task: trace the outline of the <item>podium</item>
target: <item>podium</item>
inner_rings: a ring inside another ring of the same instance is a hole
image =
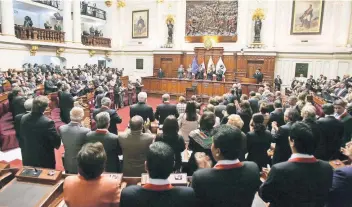
[[[240,78],[239,79],[240,83],[242,84],[243,83],[252,84],[256,84],[257,82],[258,81],[254,78],[250,78],[242,77]]]

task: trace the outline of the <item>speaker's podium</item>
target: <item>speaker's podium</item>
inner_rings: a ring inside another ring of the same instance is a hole
[[[239,78],[240,83],[255,84],[257,83],[257,80],[254,78],[250,78],[243,77]]]

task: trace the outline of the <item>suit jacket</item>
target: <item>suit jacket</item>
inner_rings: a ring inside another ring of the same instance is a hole
[[[153,122],[155,119],[152,107],[144,103],[138,102],[140,103],[135,104],[130,107],[130,117],[132,118],[134,116],[138,115],[142,117],[144,121],[147,121],[148,117],[151,122]]]
[[[24,102],[26,101],[25,97],[21,96],[15,96],[12,101],[12,113],[13,117],[14,117],[19,114],[25,113],[26,111],[25,107],[24,106]]]
[[[95,99],[95,107],[97,108],[101,108],[102,104],[101,106],[101,102],[102,98],[104,98],[106,94],[107,93],[100,93],[102,94],[98,94]]]
[[[117,126],[115,125],[122,123],[122,120],[117,113],[116,110],[110,109],[106,107],[102,106],[104,107],[102,107],[98,109],[94,109],[93,111],[93,115],[94,119],[97,117],[95,116],[101,112],[108,112],[110,116],[110,125],[108,130],[112,133],[117,135],[118,133]]]
[[[250,131],[250,126],[249,126],[252,116],[252,115],[248,113],[241,112],[237,115],[239,115],[244,123],[243,127],[242,128],[242,132],[247,133]]]
[[[255,195],[260,185],[259,170],[254,162],[243,162],[243,167],[221,170],[212,168],[196,170],[192,177],[192,187],[195,192],[197,200],[197,206],[202,207],[247,207],[251,206]]]
[[[277,85],[281,85],[282,83],[282,82],[281,78],[275,78],[274,82],[276,86]]]
[[[351,193],[352,191],[352,166],[347,166],[335,170],[333,174],[333,177],[332,186],[330,189],[329,196],[328,207],[351,207],[352,201]]]
[[[254,133],[256,132],[251,132],[247,133],[247,147],[248,153],[247,160],[255,162],[258,166],[260,170],[262,167],[266,167],[270,162],[270,159],[267,154],[267,151],[270,147],[272,140],[272,136],[270,132],[268,131],[263,132],[265,133],[260,134]]]
[[[71,123],[62,126],[59,128],[59,132],[61,136],[65,151],[64,156],[64,166],[66,173],[75,174],[79,173],[78,172],[77,165],[77,155],[84,143],[85,139],[87,133],[90,132],[90,129],[83,127],[78,123],[69,122]]]
[[[319,144],[321,137],[321,131],[317,122],[312,120],[303,120],[302,122],[308,125],[310,128],[313,135],[315,147],[316,150]]]
[[[57,88],[54,84],[52,80],[45,80],[44,85],[44,92],[46,95],[50,93],[54,92],[58,89]]]
[[[258,113],[259,111],[259,103],[258,99],[254,98],[251,98],[247,101],[249,101],[251,108],[253,112],[254,113]]]
[[[14,120],[14,126],[16,134],[16,137],[18,141],[19,145],[19,147],[21,148],[21,152],[23,156],[23,149],[22,151],[23,145],[23,140],[20,135],[21,121],[22,117],[29,112],[25,112],[27,113],[23,113],[16,115],[16,116]]]
[[[140,131],[134,131],[128,130],[124,133],[121,133],[118,137],[119,142],[122,150],[123,158],[123,166],[122,171],[125,176],[136,177],[140,177],[142,173],[146,173],[144,163],[147,157],[147,154],[149,150],[149,146],[153,141],[155,137],[151,134],[147,133],[143,133]]]
[[[92,131],[88,133],[87,134],[84,141],[84,144],[89,143],[101,142],[103,145],[106,152],[107,158],[107,160],[105,170],[107,172],[120,172],[120,163],[118,155],[122,155],[121,149],[120,146],[117,135],[107,132],[108,133],[103,132],[99,132],[98,130],[96,131]]]
[[[349,114],[347,112],[345,116],[344,114],[344,116],[340,118],[341,122],[344,124],[344,128],[343,141],[342,146],[345,146],[346,143],[350,141],[351,141],[352,137],[352,116]]]
[[[70,121],[70,112],[71,110],[74,106],[74,100],[72,94],[68,92],[63,92],[59,93],[59,102],[60,114],[61,120],[65,123],[69,123]]]
[[[226,105],[222,104],[218,104],[220,105],[215,106],[215,115],[221,119],[219,120],[222,120],[224,116],[225,115],[221,112],[226,111]]]
[[[162,125],[167,116],[172,115],[174,115],[177,119],[179,116],[179,114],[177,110],[176,105],[171,104],[167,103],[163,103],[163,104],[158,105],[156,109],[155,115],[155,119],[159,120],[159,124]]]
[[[277,122],[277,126],[279,127],[283,125],[285,125],[284,116],[284,111],[282,110],[277,109],[270,113],[269,122],[268,120],[268,125],[267,125],[269,130],[271,131],[272,127],[271,126],[272,122]]]
[[[173,187],[172,189],[160,191],[146,189],[140,186],[134,186],[129,186],[122,190],[121,197],[120,207],[180,207],[193,207],[195,203],[195,197],[193,189],[188,187]]]
[[[274,152],[274,155],[272,160],[272,164],[274,164],[287,161],[291,155],[292,154],[291,149],[289,145],[288,136],[289,138],[290,129],[292,125],[290,122],[285,125],[281,126],[277,132],[273,137],[273,142],[277,143],[276,144]]]
[[[48,118],[41,113],[35,113],[31,112],[23,116],[21,120],[20,129],[20,136],[23,142],[23,166],[31,166],[38,167],[55,169],[55,161],[54,148],[58,149],[61,144],[61,140],[59,135],[56,130],[55,126],[54,121]]]
[[[342,139],[344,131],[344,127],[343,123],[332,116],[328,116],[318,120],[317,122],[321,132],[321,135],[320,140],[314,154],[317,158],[324,160],[329,160],[333,159],[338,158],[338,157],[340,153],[340,148],[342,144]]]
[[[67,206],[92,207],[117,207],[120,199],[119,200],[120,193],[119,187],[120,183],[115,179],[103,175],[95,179],[91,180],[85,180],[82,176],[78,175],[79,176],[70,176],[65,179],[63,188],[64,190],[64,200]]]
[[[319,160],[313,163],[291,162],[285,162],[277,164],[272,167],[267,179],[260,188],[259,193],[260,197],[266,202],[270,202],[270,207],[280,206],[278,207],[284,207],[323,207],[328,198],[329,189],[332,184],[332,179],[333,171],[329,163]]]
[[[257,84],[261,83],[263,80],[263,73],[259,72],[260,73],[256,73],[252,76],[256,79],[257,79]]]

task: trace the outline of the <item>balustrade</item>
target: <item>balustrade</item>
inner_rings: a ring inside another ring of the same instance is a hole
[[[111,39],[109,38],[100,37],[94,36],[82,35],[82,44],[88,46],[106,47],[111,47]]]
[[[25,27],[17,25],[15,27],[15,33],[16,37],[22,40],[26,40],[43,41],[47,42],[64,43],[65,41],[65,32],[39,28],[31,27]]]
[[[86,4],[82,3],[81,6],[81,14],[84,15],[85,15],[97,18],[104,20],[106,20],[106,12],[103,10],[96,8],[94,4],[94,6],[88,6],[88,4]]]
[[[34,2],[50,6],[56,8],[60,7],[59,6],[59,1],[50,1],[44,0],[46,1],[37,0],[33,0],[33,2]]]

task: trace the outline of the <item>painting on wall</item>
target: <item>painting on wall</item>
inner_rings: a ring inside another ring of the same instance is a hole
[[[139,11],[133,11],[132,14],[132,38],[148,38],[149,32],[149,10],[141,10]]]
[[[143,59],[136,59],[136,69],[141,70],[143,70]]]
[[[300,77],[301,73],[302,74],[304,75],[302,76],[307,78],[308,74],[308,70],[309,64],[307,63],[296,63],[295,72],[295,77]]]
[[[207,1],[187,0],[186,5],[186,27],[185,38],[186,42],[203,42],[205,37],[209,37],[209,36],[217,42],[236,42],[237,38],[238,0]]]
[[[324,4],[324,0],[294,0],[293,3],[292,11],[291,30],[291,34],[294,35],[314,35],[321,34],[322,26],[323,22]]]

